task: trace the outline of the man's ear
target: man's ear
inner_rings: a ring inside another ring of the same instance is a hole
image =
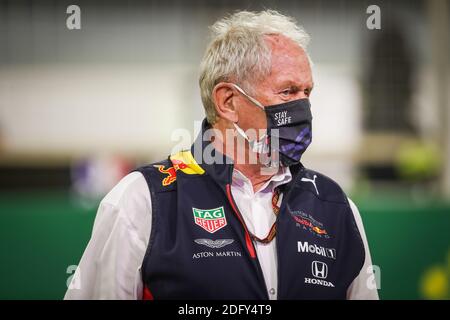
[[[213,90],[212,95],[213,99],[218,116],[232,122],[236,123],[238,120],[238,115],[235,108],[235,103],[232,98],[236,96],[236,92],[230,83],[221,82],[216,85]]]

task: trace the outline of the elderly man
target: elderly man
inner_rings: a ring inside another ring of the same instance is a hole
[[[367,241],[358,210],[334,181],[324,175],[305,168],[299,161],[312,139],[312,120],[309,98],[313,88],[310,60],[305,50],[309,37],[293,20],[274,11],[238,12],[212,25],[212,39],[201,64],[200,87],[206,114],[201,133],[191,149],[171,155],[167,160],[140,168],[127,176],[101,201],[91,239],[65,298],[70,299],[359,299],[378,299]]]

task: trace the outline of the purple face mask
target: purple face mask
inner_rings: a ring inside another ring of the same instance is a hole
[[[302,155],[312,141],[312,117],[309,99],[299,99],[280,104],[264,107],[260,102],[246,94],[240,87],[234,85],[239,92],[240,92],[256,105],[265,111],[267,123],[267,136],[260,140],[252,143],[258,147],[253,150],[271,150],[271,152],[278,152],[280,163],[285,166],[289,166],[299,163]],[[271,144],[267,148],[261,147],[263,143]],[[240,133],[243,130],[237,128]],[[279,143],[274,143],[275,140]]]

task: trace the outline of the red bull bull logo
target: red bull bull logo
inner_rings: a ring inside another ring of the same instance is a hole
[[[176,181],[176,171],[177,169],[173,166],[166,169],[165,169],[164,165],[155,165],[156,168],[158,168],[158,171],[164,174],[165,174],[169,175],[162,180],[162,184],[163,186],[167,186],[171,184],[175,181]]]
[[[323,229],[318,228],[320,227],[315,226],[311,229],[314,231],[318,234],[327,234],[327,231]]]
[[[180,170],[186,174],[203,174],[204,170],[196,163],[192,155],[189,151],[183,151],[171,156],[170,159],[172,163],[172,166],[166,169],[164,165],[154,165],[158,170],[160,172],[168,176],[163,179],[162,184],[163,186],[167,186],[171,184],[176,181],[177,177],[177,171]]]
[[[301,211],[293,211],[295,212],[291,212],[291,214],[295,222],[296,222],[298,226],[302,226],[304,229],[308,229],[312,232],[320,236],[324,236],[328,238],[329,236],[327,231],[323,228],[321,223],[318,222],[311,217],[309,216],[305,213]]]

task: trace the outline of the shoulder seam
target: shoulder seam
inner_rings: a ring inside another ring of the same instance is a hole
[[[304,166],[304,170],[311,173],[316,174],[332,185],[336,188],[336,192],[339,193],[342,199],[338,201],[339,200],[333,199],[334,200],[324,198],[314,193],[315,196],[319,199],[324,202],[340,204],[350,206],[348,200],[347,201],[348,196],[347,195],[339,184],[331,178],[326,175],[321,173],[314,170],[309,169],[305,167]]]
[[[135,171],[128,174],[129,175],[135,172],[139,172],[139,175],[135,175],[137,176],[131,181],[127,184],[127,185],[122,191],[117,199],[116,203],[111,202],[113,201],[107,201],[109,200],[105,198],[108,196],[106,196],[102,199],[100,203],[109,204],[109,205],[114,207],[118,207],[122,201],[125,194],[129,189],[131,184],[135,182],[139,179],[145,179],[144,175],[140,172],[139,171]]]

